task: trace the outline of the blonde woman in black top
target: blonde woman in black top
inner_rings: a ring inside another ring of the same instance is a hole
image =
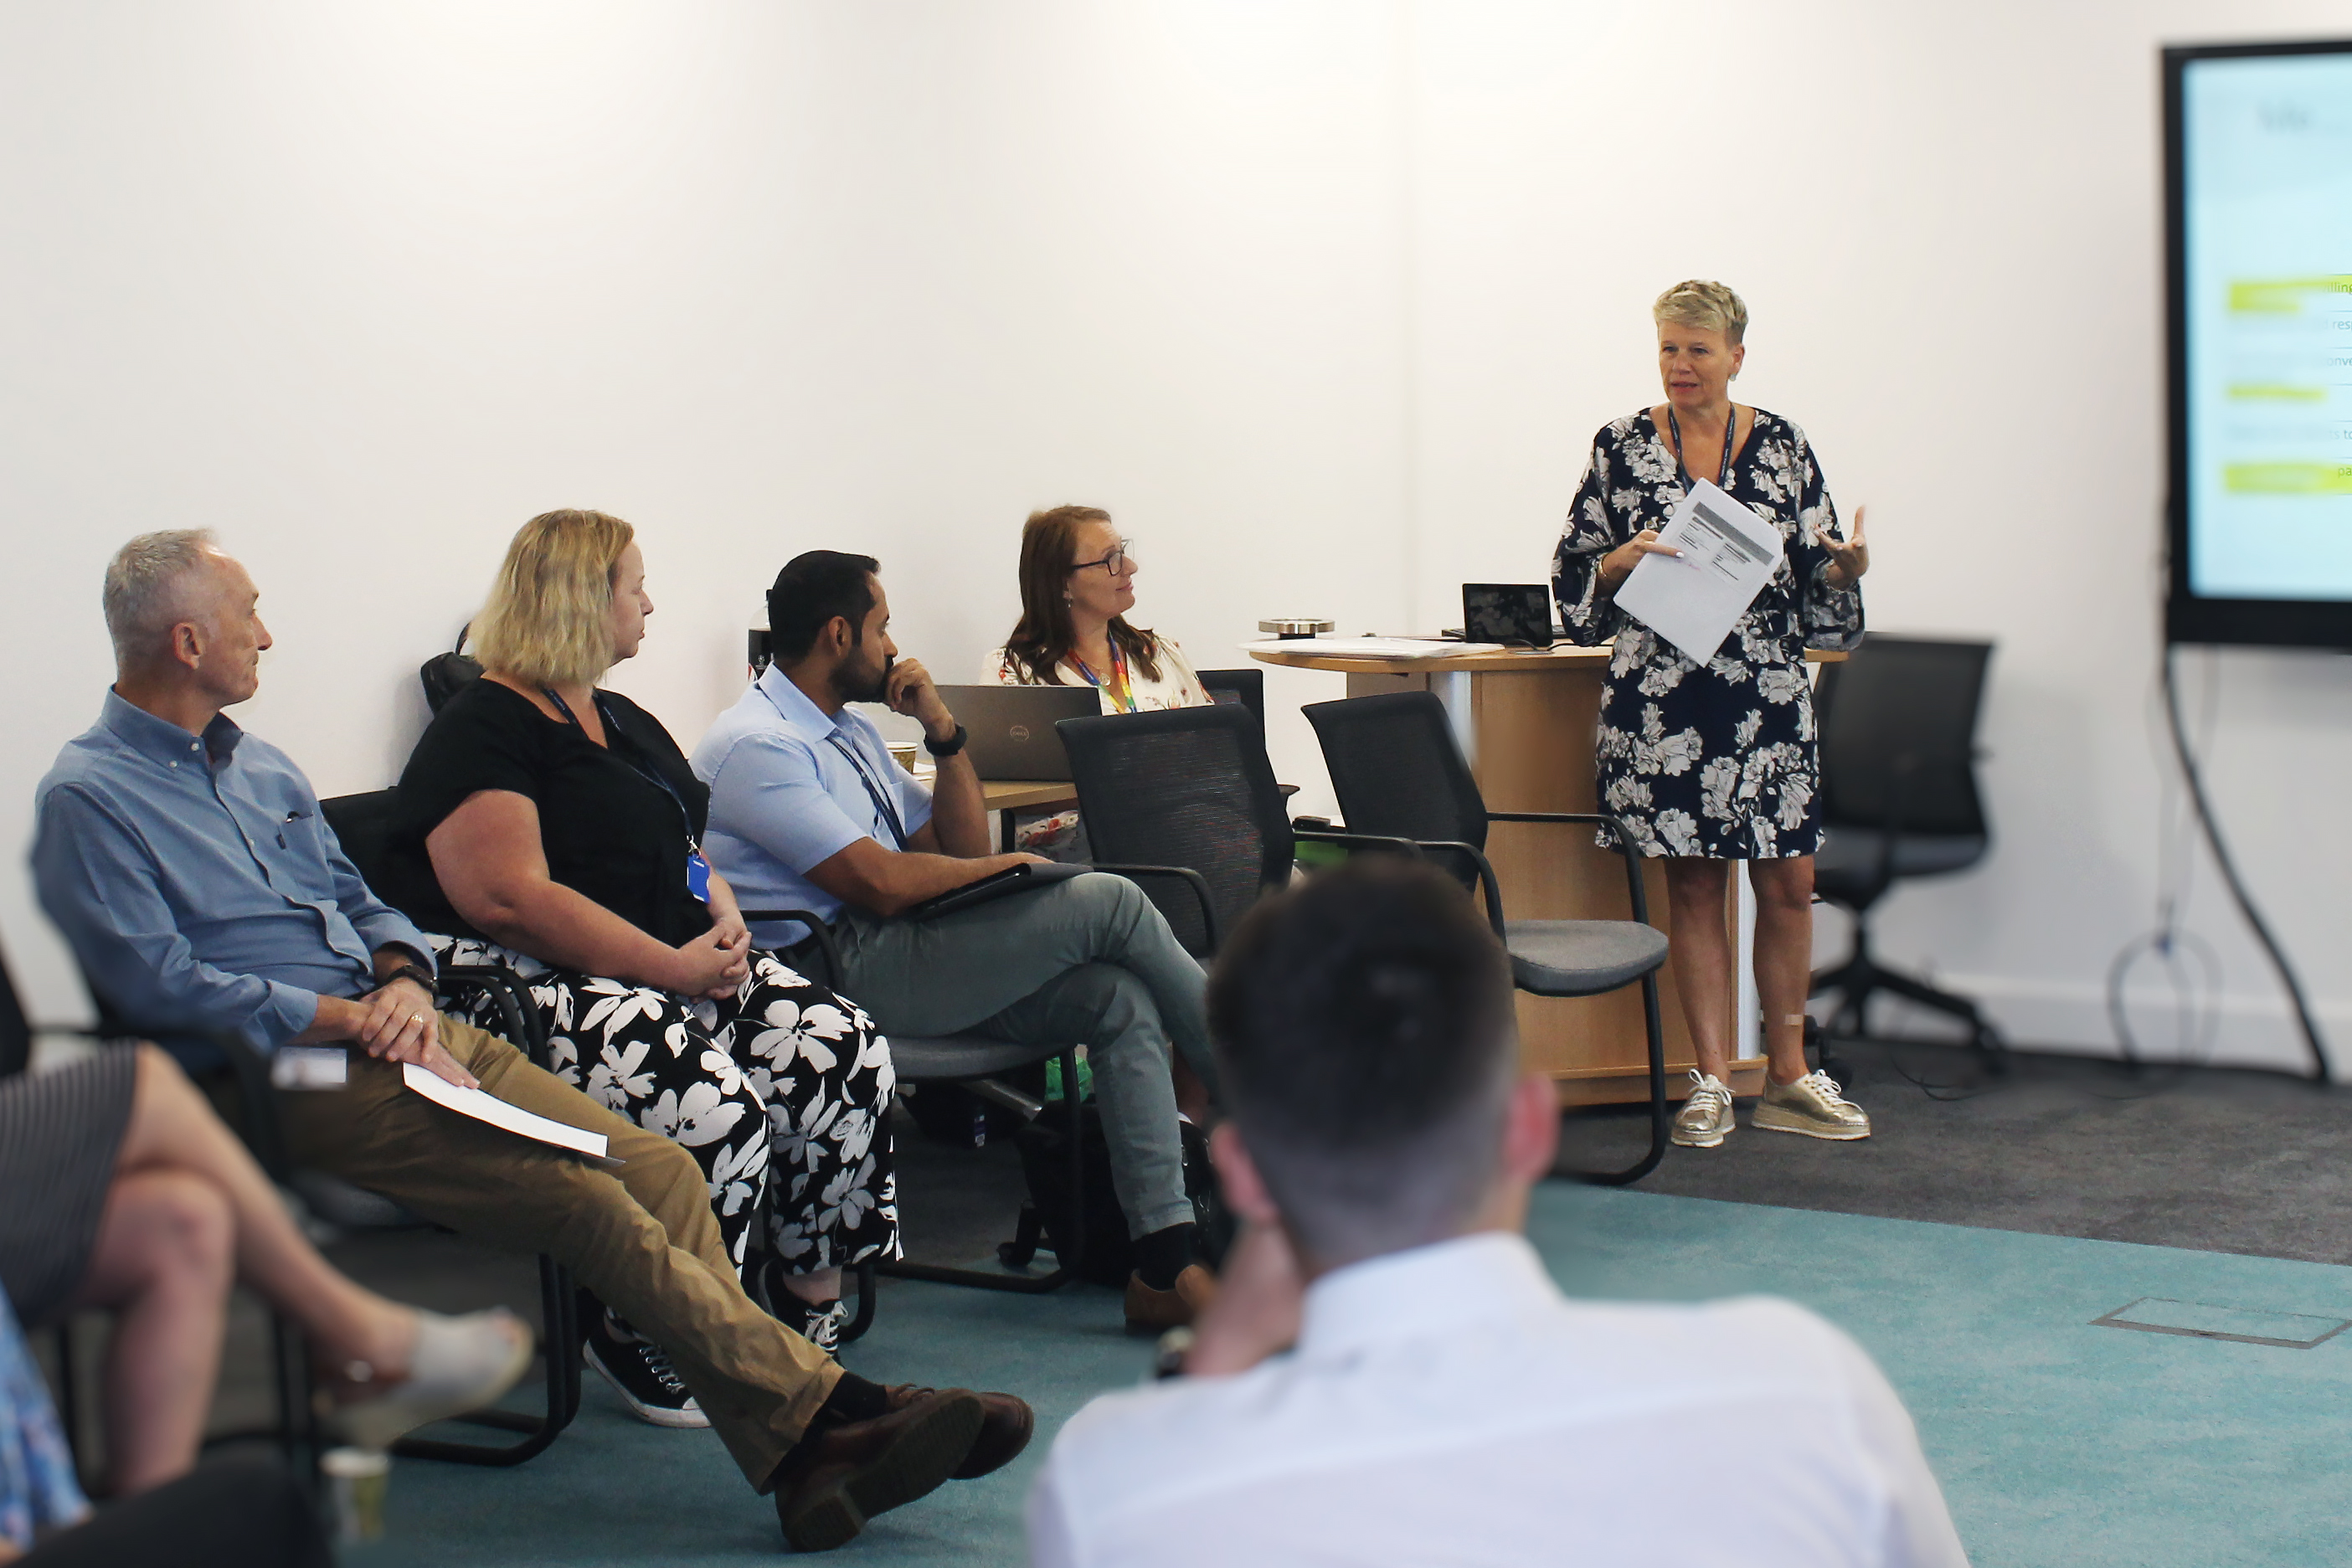
[[[885,1115],[895,1082],[887,1045],[860,1009],[752,946],[731,890],[699,853],[709,796],[663,725],[626,697],[594,685],[607,667],[635,653],[653,607],[630,525],[598,511],[563,510],[537,517],[516,536],[475,632],[486,674],[450,700],[418,744],[403,776],[385,895],[436,938],[446,959],[505,962],[523,973],[551,1041],[555,1072],[614,1111],[681,1144],[703,1165],[728,1251],[784,1322],[829,1350],[838,1341],[841,1269],[898,1253],[896,1191]],[[591,1328],[589,1354],[644,1419],[669,1427],[708,1425],[656,1348],[602,1313]],[[751,1234],[763,1192],[770,1213],[767,1236]]]

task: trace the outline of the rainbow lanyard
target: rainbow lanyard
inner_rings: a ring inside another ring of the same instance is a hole
[[[1137,712],[1124,650],[1114,636],[1110,640],[1112,653],[1112,674],[1108,687],[1073,650],[1069,660],[1089,685],[1100,689],[1107,689],[1119,712]]]

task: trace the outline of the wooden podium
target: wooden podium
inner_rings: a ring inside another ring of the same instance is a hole
[[[1345,673],[1349,696],[1410,689],[1432,689],[1444,700],[1489,810],[1591,812],[1597,810],[1594,746],[1608,646],[1397,660],[1318,654],[1310,640],[1290,645],[1253,647],[1253,657],[1272,664]],[[1647,1060],[1639,987],[1591,998],[1557,998],[1518,994],[1517,1011],[1525,1061],[1556,1079],[1563,1104],[1647,1100]],[[1591,829],[1582,824],[1493,823],[1486,848],[1512,918],[1629,919],[1622,857],[1595,846]],[[1669,1095],[1684,1098],[1695,1056],[1674,980],[1672,957],[1660,977]],[[1652,860],[1643,865],[1650,920],[1672,937],[1663,866]],[[1760,1093],[1764,1063],[1760,1056],[1733,1062],[1731,1088],[1741,1097]],[[1722,915],[1736,952],[1740,950],[1736,879]],[[1727,1036],[1737,1042],[1736,998],[1727,999]],[[1815,654],[1813,663],[1843,660],[1843,654]]]

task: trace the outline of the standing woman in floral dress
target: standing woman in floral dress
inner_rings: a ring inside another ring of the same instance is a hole
[[[1555,554],[1554,589],[1569,639],[1589,646],[1614,638],[1596,742],[1600,807],[1622,820],[1643,854],[1664,858],[1679,996],[1697,1058],[1690,1097],[1673,1125],[1675,1144],[1712,1148],[1736,1127],[1727,1080],[1737,967],[1724,920],[1731,861],[1747,861],[1757,905],[1753,962],[1764,1018],[1768,1081],[1752,1123],[1759,1128],[1843,1141],[1869,1136],[1870,1120],[1824,1073],[1806,1071],[1802,1024],[1810,977],[1813,855],[1822,841],[1818,751],[1806,649],[1852,650],[1864,624],[1858,583],[1869,565],[1860,511],[1843,538],[1811,446],[1792,421],[1731,401],[1728,385],[1743,363],[1747,308],[1724,284],[1692,279],[1670,287],[1654,305],[1665,401],[1601,428]],[[1613,595],[1645,553],[1672,553],[1655,540],[1696,476],[1712,480],[1781,533],[1785,553],[1773,576],[1704,667],[1615,606]]]

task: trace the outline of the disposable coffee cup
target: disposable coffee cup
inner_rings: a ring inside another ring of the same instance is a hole
[[[337,1539],[345,1545],[381,1539],[390,1466],[390,1457],[383,1452],[341,1446],[323,1454],[320,1468],[329,1482]]]
[[[911,773],[916,770],[919,754],[918,745],[911,742],[902,743],[890,743],[889,747],[891,755],[903,770]]]

